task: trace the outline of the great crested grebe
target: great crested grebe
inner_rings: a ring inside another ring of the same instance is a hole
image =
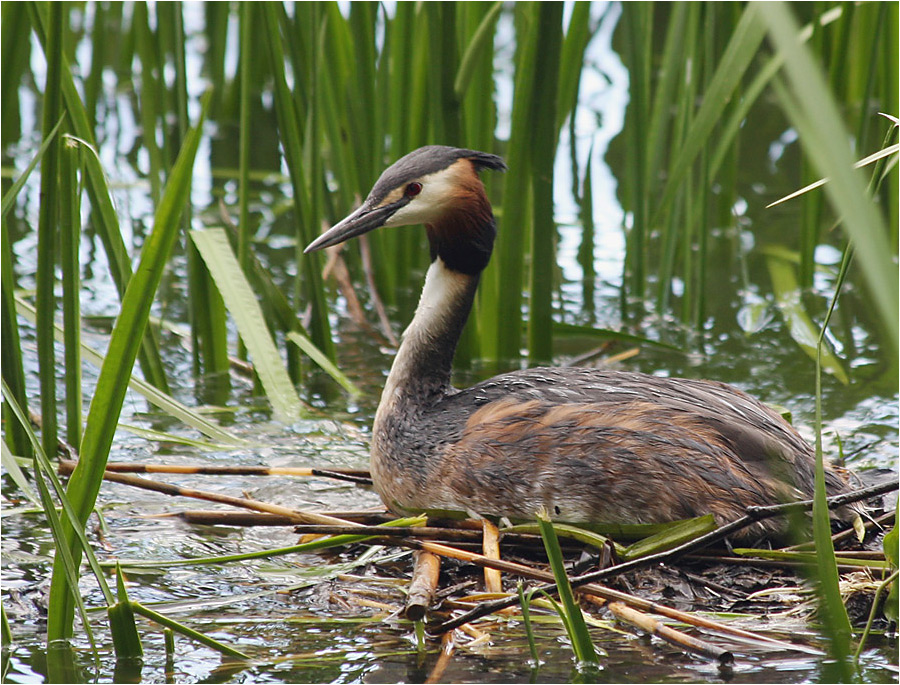
[[[809,445],[779,415],[740,390],[720,382],[659,377],[629,372],[581,368],[535,368],[502,374],[460,391],[450,386],[451,366],[458,340],[471,309],[481,272],[488,264],[496,232],[492,209],[478,174],[481,169],[506,170],[505,162],[494,154],[442,146],[427,146],[409,153],[385,170],[360,208],[308,245],[306,253],[332,246],[382,226],[425,225],[432,258],[416,313],[404,334],[386,382],[373,425],[370,468],[375,488],[388,508],[396,512],[429,509],[465,511],[475,515],[530,519],[542,508],[556,520],[572,522],[657,523],[712,513],[720,524],[740,517],[748,506],[772,504],[812,496],[815,458]],[[844,491],[847,486],[833,470],[825,471],[830,495]],[[777,523],[757,523],[756,533],[777,531]]]

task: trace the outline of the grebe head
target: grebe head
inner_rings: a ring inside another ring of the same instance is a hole
[[[383,226],[427,225],[433,252],[441,253],[440,247],[451,237],[450,233],[464,233],[470,246],[479,246],[489,254],[493,243],[493,216],[477,172],[484,168],[504,171],[507,167],[500,157],[488,153],[444,146],[425,146],[407,154],[384,171],[361,206],[355,211],[316,239],[305,249],[307,253],[335,245]],[[489,237],[476,228],[490,225]]]

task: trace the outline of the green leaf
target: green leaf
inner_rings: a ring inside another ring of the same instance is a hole
[[[117,659],[140,659],[143,655],[143,649],[136,625],[132,606],[129,600],[121,567],[117,563],[116,570],[118,602],[109,607],[107,611]]]
[[[565,569],[564,561],[554,527],[544,511],[538,513],[537,518],[545,548],[556,583],[563,610],[561,614],[567,629],[577,661],[581,663],[599,665],[599,660],[581,610],[576,601]]]
[[[621,555],[622,560],[627,561],[671,549],[711,531],[716,528],[716,523],[712,513],[699,517],[667,524],[665,529],[634,543],[625,549]]]
[[[190,236],[206,264],[247,348],[257,373],[277,415],[284,421],[291,421],[301,416],[303,409],[302,404],[285,369],[281,356],[272,339],[260,306],[233,252],[226,233],[221,229],[192,230]]]
[[[33,503],[40,506],[40,502],[38,496],[34,491],[9,448],[4,438],[0,445],[0,449],[2,449],[2,464],[8,474],[12,479],[22,493]],[[7,430],[6,425],[3,430]]]
[[[900,536],[898,536],[898,530],[896,522],[894,526],[885,536],[883,542],[884,552],[893,569],[897,569],[900,562],[900,551],[898,551]],[[892,584],[883,609],[885,617],[892,621],[897,622],[900,615],[900,592],[898,592],[898,583],[896,579]]]
[[[788,326],[791,338],[815,361],[819,328],[813,323],[800,298],[800,290],[794,267],[786,260],[768,250],[767,263],[775,295],[777,307]],[[849,383],[849,379],[840,362],[830,347],[822,345],[822,368],[831,374],[845,385]]]
[[[65,113],[50,132],[43,140],[42,144],[37,153],[22,173],[16,180],[7,190],[2,199],[2,209],[0,209],[0,214],[4,219],[12,206],[19,192],[24,185],[30,175],[42,158],[47,149],[54,139],[65,118]]]
[[[287,338],[297,346],[340,385],[348,392],[354,395],[359,395],[362,393],[342,371],[320,350],[316,347],[312,341],[302,333],[298,331],[291,331],[287,334]]]

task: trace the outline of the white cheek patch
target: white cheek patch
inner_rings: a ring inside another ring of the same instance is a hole
[[[393,227],[417,224],[431,223],[439,219],[454,200],[454,189],[459,186],[458,175],[461,170],[456,168],[458,163],[436,173],[421,177],[418,181],[422,186],[421,192],[406,205],[398,210],[385,222],[384,226]]]

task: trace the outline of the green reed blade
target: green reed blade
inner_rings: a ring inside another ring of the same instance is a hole
[[[526,596],[524,589],[523,584],[520,580],[517,584],[517,593],[519,597],[520,606],[532,660],[532,668],[537,668],[541,663],[538,652],[531,623],[529,606],[535,589],[530,590]]]
[[[317,348],[315,346],[310,339],[298,331],[294,330],[287,333],[287,338],[296,345],[314,362],[336,382],[348,392],[357,396],[362,393],[342,371]]]
[[[19,90],[31,61],[31,42],[27,40],[18,40],[19,37],[28,36],[31,31],[28,5],[20,2],[11,2],[0,5],[0,48],[2,52],[0,61],[3,65],[3,77],[0,83],[0,100],[3,104],[2,129],[2,143],[5,149],[10,142],[20,139],[21,131],[21,123]]]
[[[506,159],[509,170],[505,173],[503,191],[503,217],[499,220],[498,233],[493,258],[484,275],[480,328],[483,336],[483,353],[486,358],[497,361],[518,360],[522,341],[522,295],[525,271],[524,254],[531,232],[531,154],[535,74],[538,63],[537,47],[540,29],[539,4],[521,3],[514,8],[520,20],[516,41],[516,63],[511,130]]]
[[[55,136],[43,155],[41,163],[40,196],[37,249],[36,290],[36,307],[37,313],[36,336],[40,389],[40,403],[42,418],[42,443],[46,453],[55,454],[57,438],[56,357],[52,331],[56,305],[55,287],[56,251],[60,207],[59,190],[59,167],[60,151],[59,138]],[[63,36],[66,30],[68,7],[59,3],[52,3],[49,8],[47,27],[47,45],[45,52],[47,67],[42,113],[42,132],[44,139],[49,138],[62,113],[62,100],[60,87],[63,53]]]
[[[3,381],[8,384],[17,402],[27,411],[28,405],[21,346],[18,326],[13,263],[13,252],[6,217],[0,218],[0,246],[2,262],[0,269],[0,280],[2,280],[2,307],[0,307],[0,338],[4,342],[0,346],[0,367]],[[24,430],[13,417],[5,402],[2,407],[2,417],[4,429],[4,436],[15,453],[24,456],[31,456],[31,447]]]
[[[540,57],[535,66],[533,92],[541,94],[533,102],[531,160],[531,192],[533,221],[531,242],[533,255],[540,255],[531,262],[529,290],[528,353],[530,362],[549,362],[552,358],[552,308],[556,262],[557,229],[554,218],[554,201],[553,190],[554,168],[559,130],[557,123],[557,94],[556,84],[559,73],[563,40],[562,27],[562,3],[540,3],[539,22],[536,52]]]
[[[65,364],[66,438],[68,443],[74,445],[80,444],[82,432],[82,407],[83,403],[81,345],[81,311],[80,304],[81,288],[80,265],[81,215],[81,190],[77,170],[80,155],[77,145],[65,140],[61,153],[60,180],[61,199],[60,236],[63,317],[65,334],[64,355]]]
[[[495,25],[503,6],[503,2],[494,2],[484,14],[471,38],[465,48],[454,81],[453,88],[456,98],[462,101],[465,96],[478,68],[483,62],[484,57],[493,45]],[[461,10],[468,9],[457,5],[456,7]]]
[[[898,540],[900,537],[896,522],[889,532],[884,536],[883,545],[883,549],[886,557],[889,561],[895,574],[900,563],[900,550],[898,550]],[[890,620],[896,622],[900,613],[900,590],[897,589],[899,584],[895,578],[885,602],[884,611],[885,616]],[[895,505],[895,522],[897,508]]]
[[[628,231],[622,281],[622,308],[623,316],[627,315],[626,295],[639,299],[644,298],[647,263],[646,243],[649,231],[649,202],[651,194],[646,182],[651,171],[648,167],[647,150],[644,140],[649,125],[650,101],[651,44],[653,7],[651,3],[628,3],[623,5],[623,13],[620,21],[624,44],[624,59],[628,65],[630,77],[629,123],[625,129],[630,153],[626,156],[626,209],[631,211],[632,223]]]
[[[48,135],[43,138],[41,146],[24,171],[17,177],[15,181],[7,190],[4,194],[2,200],[2,217],[5,219],[9,211],[12,207],[18,195],[31,173],[37,166],[43,157],[47,149],[54,140],[65,119],[65,114],[63,114]]]
[[[669,208],[683,179],[689,171],[695,159],[712,134],[729,100],[752,62],[765,35],[765,28],[751,5],[744,10],[704,94],[703,102],[694,117],[676,159],[669,165],[669,174],[662,197],[654,209],[651,225],[656,223],[658,217]]]
[[[3,399],[12,410],[16,420],[25,430],[33,448],[33,473],[42,508],[55,544],[54,567],[67,579],[67,584],[62,587],[63,599],[72,603],[72,613],[76,607],[93,650],[96,655],[96,648],[85,605],[78,587],[78,566],[65,542],[65,530],[45,479],[50,479],[62,504],[64,515],[71,515],[72,511],[63,489],[45,453],[26,416],[13,397],[7,384],[3,380],[2,385]],[[54,594],[52,590],[48,598],[48,611],[59,604],[59,593]],[[54,639],[48,624],[48,643]],[[102,588],[104,584],[102,574],[98,579]]]
[[[2,454],[2,464],[6,472],[21,492],[29,500],[35,505],[40,506],[40,502],[38,497],[21,468],[7,443],[5,437],[0,444],[0,454]],[[9,419],[5,419],[4,428],[4,433],[9,434],[13,424],[18,425],[22,429],[21,425],[15,418],[14,414],[10,411]]]
[[[585,51],[593,35],[591,28],[590,15],[591,3],[581,0],[574,4],[566,33],[562,44],[558,69],[558,82],[556,112],[556,134],[553,138],[558,139],[559,132],[577,104],[582,71],[585,61]]]
[[[561,614],[571,641],[574,653],[579,664],[599,665],[599,660],[581,610],[575,599],[565,568],[564,560],[554,528],[545,512],[540,512],[537,518],[545,548],[557,587],[562,606]]]
[[[275,80],[275,92],[274,101],[285,159],[290,173],[295,205],[294,218],[295,232],[299,247],[312,241],[318,233],[319,217],[312,215],[309,187],[304,170],[302,136],[295,105],[286,81],[284,57],[278,15],[275,7],[266,3],[263,8],[268,41],[270,64]],[[298,265],[298,278],[303,277],[304,292],[311,307],[310,334],[317,347],[331,359],[335,356],[328,317],[328,309],[321,276],[321,261],[319,252],[303,256]]]
[[[817,347],[818,329],[803,305],[799,283],[793,265],[778,253],[770,250],[766,259],[778,310],[784,319],[793,340],[813,359],[818,358]],[[828,345],[821,350],[821,367],[845,385],[849,383],[849,378],[840,361]]]
[[[116,564],[117,602],[108,607],[107,612],[115,651],[117,659],[140,659],[143,655],[143,647],[136,627],[133,607],[128,597],[125,581],[121,566]]]
[[[303,407],[286,371],[281,357],[270,334],[258,302],[232,250],[226,232],[221,229],[192,230],[190,236],[203,259],[247,347],[263,386],[276,414],[281,420],[289,422],[300,417],[303,412]]]
[[[210,96],[208,92],[203,100],[200,118],[196,127],[190,131],[170,175],[161,202],[156,211],[153,230],[145,242],[138,267],[130,280],[111,336],[107,354],[101,369],[86,421],[78,465],[70,478],[67,493],[81,525],[85,523],[95,503],[127,387],[123,379],[130,376],[155,295],[170,253],[177,238],[181,213],[188,200],[189,181]],[[72,635],[73,608],[68,588],[68,580],[60,566],[54,564],[50,593],[59,601],[51,603],[48,618],[48,638],[53,639],[66,638]],[[80,559],[82,546],[72,525],[67,523],[65,533],[66,544],[74,559]]]
[[[240,4],[239,15],[240,47],[240,63],[238,76],[240,80],[239,103],[239,152],[238,197],[239,213],[237,237],[237,254],[240,265],[245,274],[250,274],[252,253],[250,247],[253,234],[249,209],[250,182],[251,122],[251,81],[254,71],[254,53],[253,46],[255,25],[258,21],[254,3],[244,2]],[[246,347],[240,338],[236,355],[241,359],[246,359]]]
[[[837,216],[842,217],[843,225],[854,246],[869,293],[876,305],[895,351],[898,346],[900,297],[898,290],[897,269],[892,257],[896,253],[890,247],[887,228],[882,217],[866,194],[865,186],[858,171],[853,168],[853,155],[847,142],[848,137],[835,103],[829,93],[821,71],[814,62],[807,48],[795,40],[799,30],[789,9],[781,2],[750,7],[760,15],[776,48],[786,53],[785,69],[794,106],[787,106],[786,113],[800,134],[799,139],[805,153],[815,166],[817,174],[832,180],[824,189]]]
[[[150,198],[154,205],[158,204],[162,191],[163,178],[165,173],[162,152],[157,137],[157,130],[159,118],[158,108],[164,105],[156,66],[161,62],[157,50],[158,44],[150,28],[147,2],[135,2],[132,20],[132,30],[137,53],[141,64],[141,86],[138,92],[143,146],[147,153],[149,164],[148,174],[150,185]]]
[[[626,548],[619,554],[623,562],[671,549],[711,531],[716,528],[716,523],[712,514],[696,517],[696,518],[673,522],[666,524],[663,530],[637,541]]]
[[[128,605],[131,611],[161,625],[232,658],[242,660],[248,660],[251,658],[242,652],[200,632],[190,628],[170,618],[152,610],[139,603],[132,601]]]

